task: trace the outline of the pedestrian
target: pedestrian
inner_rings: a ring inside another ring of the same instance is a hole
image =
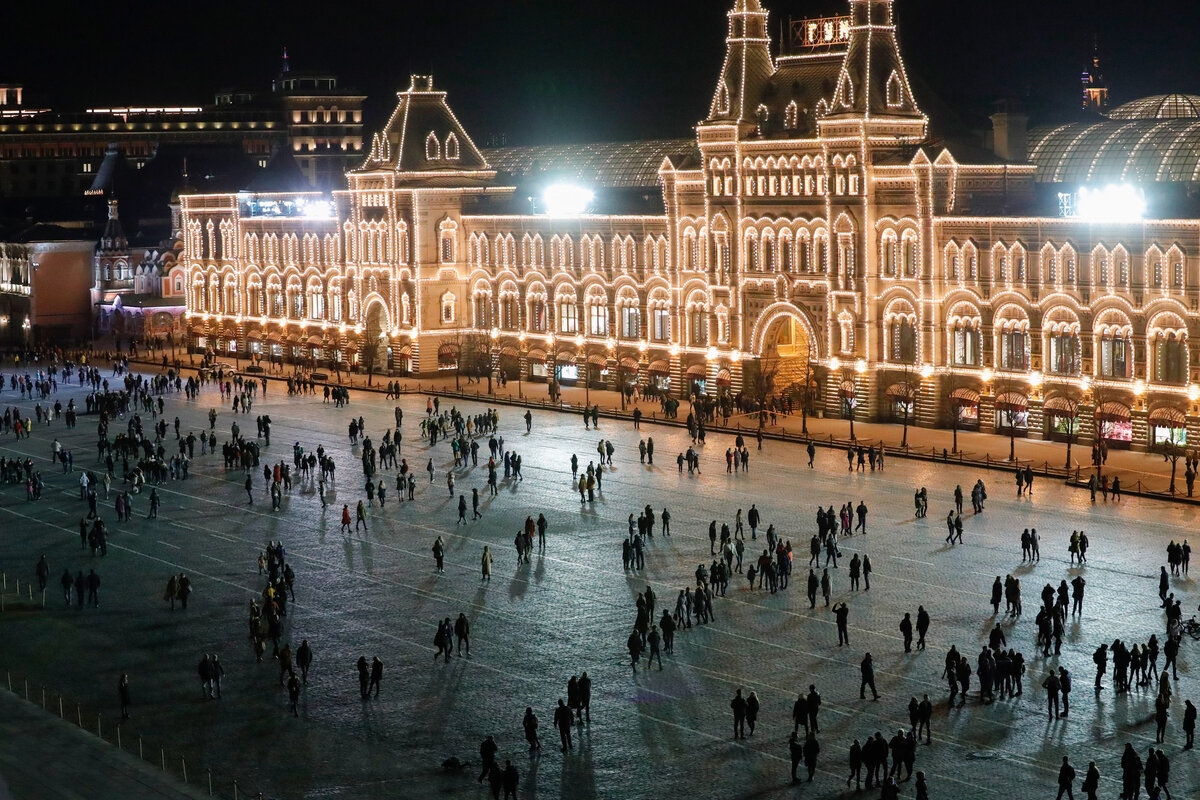
[[[313,657],[311,648],[308,643],[307,639],[303,639],[296,653],[296,664],[300,667],[302,680],[306,685],[308,671],[311,666]]]
[[[573,721],[573,716],[570,708],[564,704],[563,698],[559,698],[557,707],[554,712],[553,722],[560,734],[561,748],[564,753],[573,748],[573,744],[571,732]]]
[[[789,739],[789,752],[791,763],[791,777],[792,783],[798,783],[799,779],[797,775],[797,770],[800,764],[803,760],[803,745],[798,739],[798,731],[793,731]]]
[[[541,751],[541,747],[540,738],[537,734],[539,722],[531,707],[527,707],[522,724],[526,740],[529,745],[529,752]]]
[[[1075,768],[1070,763],[1066,756],[1062,756],[1062,765],[1058,770],[1058,794],[1056,800],[1062,800],[1062,794],[1066,792],[1068,800],[1075,800],[1075,796],[1070,788],[1075,782]]]
[[[873,660],[871,655],[868,651],[865,656],[860,665],[860,674],[861,678],[860,689],[860,699],[865,699],[865,691],[868,686],[872,690],[874,700],[878,700],[880,696],[876,690],[875,683],[873,665]]]
[[[493,561],[489,546],[485,544],[481,560],[481,581],[486,581],[490,583],[491,572]]]
[[[1084,781],[1081,786],[1087,800],[1097,800],[1097,793],[1099,785],[1100,775],[1099,771],[1094,761],[1090,761]]]
[[[383,672],[383,663],[376,655],[372,661],[371,666],[370,679],[367,692],[369,696],[373,687],[375,698],[379,696],[380,689]]]
[[[849,645],[847,621],[848,621],[848,608],[845,602],[840,602],[833,606],[832,610],[835,615],[839,641],[837,646]]]
[[[118,687],[119,704],[121,711],[121,720],[128,720],[130,717],[130,711],[131,701],[128,674],[123,673],[119,678]]]
[[[817,760],[820,750],[820,746],[814,734],[811,732],[807,734],[803,749],[808,782],[812,782],[816,770]]]
[[[745,726],[747,710],[747,701],[742,695],[742,689],[738,688],[730,704],[733,713],[734,729],[734,739],[745,738]]]
[[[1194,734],[1196,726],[1197,716],[1197,710],[1190,699],[1185,701],[1185,709],[1182,723],[1182,727],[1186,738],[1184,749],[1192,749],[1194,745]]]

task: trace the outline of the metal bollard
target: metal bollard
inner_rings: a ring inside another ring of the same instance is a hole
[[[64,719],[63,699],[60,695],[58,706],[59,706],[60,719]]]
[[[143,740],[140,734],[138,737],[138,751],[139,759],[144,759]]]
[[[24,695],[27,702],[29,699],[29,684],[27,678],[24,682]]]
[[[46,703],[46,691],[44,685],[41,691],[41,704],[43,709],[45,709]]]
[[[119,750],[123,749],[122,745],[121,726],[118,724],[116,729],[117,741],[117,745]]]
[[[97,737],[103,739],[102,732],[102,727],[101,714],[97,714]]]
[[[239,796],[238,785],[236,778],[233,782],[234,800],[239,800]]]
[[[162,771],[166,772],[165,755],[165,750],[160,747],[160,757],[161,767]]]
[[[209,796],[213,796],[212,776],[211,769],[207,769],[207,774],[208,792]]]
[[[186,785],[187,782],[187,778],[186,759],[181,756],[181,768],[183,781]]]
[[[77,724],[81,729],[82,727],[81,706],[77,703]]]

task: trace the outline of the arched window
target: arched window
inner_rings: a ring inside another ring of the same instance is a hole
[[[764,232],[764,235],[761,241],[761,270],[771,272],[775,271],[775,241],[773,232],[769,230]]]
[[[883,275],[890,278],[896,276],[897,249],[897,242],[895,233],[891,230],[886,230],[881,238],[881,258]]]
[[[1156,365],[1155,380],[1160,383],[1177,384],[1184,384],[1187,380],[1187,349],[1186,340],[1179,338],[1174,332],[1157,338],[1155,345]]]
[[[456,260],[457,224],[452,220],[443,220],[439,226],[439,258],[441,263],[446,264],[453,264]]]
[[[784,118],[785,119],[784,126],[786,130],[795,130],[798,126],[798,106],[793,99],[786,108]]]
[[[323,320],[325,317],[325,299],[320,280],[314,277],[309,280],[307,287],[307,309],[309,318],[316,320]]]
[[[905,278],[912,278],[916,277],[917,271],[917,265],[919,261],[918,241],[916,233],[911,230],[907,230],[902,236],[902,242],[903,274]]]
[[[459,141],[455,133],[451,132],[448,136],[445,143],[445,155],[447,160],[456,161],[460,158],[460,150]]]
[[[902,364],[914,364],[916,360],[916,330],[912,320],[906,316],[901,318],[893,318],[889,325],[889,358],[892,362]]]
[[[725,115],[730,113],[730,94],[727,86],[723,80],[719,85],[716,106],[717,113],[721,115]]]
[[[439,140],[435,133],[431,131],[427,137],[425,147],[427,161],[439,160],[441,157],[441,148]]]
[[[451,324],[455,322],[456,318],[456,296],[451,292],[445,292],[441,298],[441,320],[443,324]]]
[[[751,229],[746,232],[745,251],[745,271],[748,272],[758,271],[761,267],[759,260],[759,255],[757,237],[757,230]]]
[[[952,281],[957,281],[961,280],[960,265],[960,252],[958,246],[952,242],[947,245],[944,257],[944,267],[947,280]]]
[[[893,71],[888,80],[886,88],[886,101],[888,106],[892,108],[897,108],[903,106],[903,91],[902,84],[896,71]]]

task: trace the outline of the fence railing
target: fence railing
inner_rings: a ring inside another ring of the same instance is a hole
[[[1030,467],[1036,475],[1063,479],[1078,478],[1083,467],[1076,462],[1070,467],[1050,465],[1045,459],[1040,465],[1036,460],[1019,458],[1014,461],[994,457],[987,453],[980,455],[961,450],[954,452],[932,446],[924,447],[901,446],[886,443],[881,439],[857,437],[852,439],[831,434],[804,434],[782,428],[778,430],[763,429],[762,436],[766,440],[805,444],[811,442],[816,446],[844,450],[850,447],[884,447],[887,457],[898,457],[998,470]],[[546,400],[447,389],[434,386],[426,387],[418,383],[415,389],[410,386],[401,389],[401,394],[424,394],[476,402],[567,412],[581,413],[586,404],[574,404],[562,401],[553,402]],[[752,437],[758,436],[758,427],[739,424],[706,423],[705,432]],[[643,412],[642,421],[685,427],[685,421],[657,410],[649,413]],[[632,422],[633,410],[600,409],[599,415],[603,418]]]
[[[96,706],[56,691],[25,676],[6,670],[3,688],[50,714],[55,715],[123,752],[133,755],[164,773],[210,796],[230,800],[249,800],[263,796],[258,791],[250,789],[233,778],[195,758],[190,760],[186,754],[147,737],[133,727],[130,721],[107,716]]]
[[[886,456],[1004,471],[1028,467],[1038,476],[1064,480],[1070,486],[1086,488],[1090,470],[1075,460],[1070,467],[1049,464],[1049,460],[996,458],[987,452],[980,454],[965,450],[952,451],[934,446],[914,447],[886,443],[882,439],[857,437],[852,439],[831,434],[805,434],[782,429],[762,431],[763,439],[805,444],[810,441],[816,446],[838,449],[873,445],[886,447]],[[423,394],[483,403],[553,411],[580,413],[586,404],[486,392],[425,385],[419,382],[413,387],[410,379],[404,379],[399,390],[403,395]],[[1132,482],[1124,481],[1121,493],[1180,502],[1200,502],[1179,488],[1183,483],[1181,474],[1173,492],[1167,477],[1121,469],[1110,472],[1133,478]],[[752,424],[744,426],[739,422],[735,425],[707,424],[704,430],[720,434],[756,436],[759,428]],[[646,422],[684,427],[684,421],[657,410],[642,415]],[[633,410],[601,408],[600,417],[617,420],[633,420]],[[364,380],[339,383],[360,391],[386,392],[386,384],[368,386]],[[143,363],[150,367],[159,368],[154,362],[131,359],[131,363]],[[268,376],[274,380],[284,380],[286,376]],[[739,414],[751,418],[755,412]]]

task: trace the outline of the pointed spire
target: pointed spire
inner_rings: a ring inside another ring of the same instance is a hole
[[[728,15],[727,54],[710,110],[709,120],[730,120],[738,122],[755,122],[758,106],[766,86],[775,70],[770,50],[770,39],[768,33],[768,14],[757,0],[737,0]]]
[[[281,74],[285,75],[290,72],[290,66],[289,57],[286,46],[284,46],[283,51],[281,69]]]
[[[124,251],[128,246],[128,242],[119,219],[117,199],[113,198],[108,201],[108,212],[107,219],[100,243],[100,250],[107,252]]]
[[[851,19],[850,40],[829,115],[849,115],[865,117],[924,119],[923,115],[912,94],[897,42],[893,0],[851,0]]]

